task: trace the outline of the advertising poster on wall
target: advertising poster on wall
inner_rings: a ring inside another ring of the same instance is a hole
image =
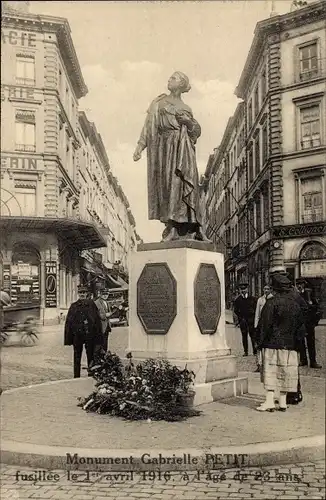
[[[57,266],[56,262],[50,261],[45,262],[45,308],[57,308]]]

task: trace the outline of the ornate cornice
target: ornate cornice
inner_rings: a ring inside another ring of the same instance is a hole
[[[53,16],[46,16],[12,11],[2,13],[2,27],[8,27],[19,28],[23,30],[32,30],[38,32],[47,32],[56,34],[58,47],[65,65],[75,93],[78,100],[87,94],[88,90],[82,74],[77,55],[72,40],[70,27],[68,22],[65,18],[61,18]]]

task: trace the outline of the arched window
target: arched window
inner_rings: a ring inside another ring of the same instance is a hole
[[[320,243],[318,242],[312,242],[314,243],[309,243],[302,248],[300,255],[300,260],[313,260],[326,259],[326,247]]]

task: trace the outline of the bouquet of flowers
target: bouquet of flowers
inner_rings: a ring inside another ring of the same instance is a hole
[[[89,411],[114,415],[131,420],[161,420],[172,421],[181,420],[191,416],[200,415],[199,411],[194,409],[191,405],[183,405],[180,396],[195,394],[191,389],[196,375],[186,368],[182,370],[163,359],[149,359],[142,363],[134,366],[131,353],[127,355],[128,363],[125,367],[118,356],[109,352],[99,351],[90,372],[96,381],[95,389],[87,398],[80,398],[79,404],[84,410]]]

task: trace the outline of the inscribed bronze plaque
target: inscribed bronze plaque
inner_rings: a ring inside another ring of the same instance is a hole
[[[167,334],[177,313],[177,285],[175,279],[166,263],[151,263],[145,265],[137,283],[137,314],[147,334]]]
[[[215,334],[221,315],[221,286],[214,264],[205,264],[201,263],[199,267],[194,282],[194,306],[195,316],[200,330],[202,334]]]

